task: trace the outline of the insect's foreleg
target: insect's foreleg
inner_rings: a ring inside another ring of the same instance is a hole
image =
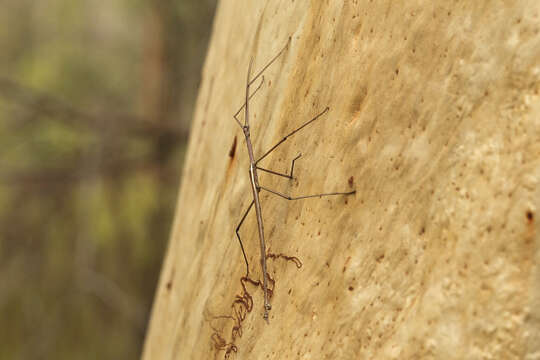
[[[291,40],[291,38],[290,37],[286,44],[280,51],[280,52],[271,59],[254,77],[247,82],[248,87],[254,83],[259,77],[261,77],[261,81],[259,85],[249,97],[248,100],[249,101],[261,87],[264,81],[264,75],[262,75],[265,70],[279,57],[288,46]],[[241,128],[243,126],[242,124],[237,117],[241,111],[245,108],[246,104],[244,101],[244,103],[238,111],[233,116]]]
[[[239,234],[239,230],[244,221],[254,204],[254,201],[252,200],[248,208],[244,214],[237,227],[236,228],[236,233],[243,255],[246,265],[246,277],[249,277],[249,265],[243,244]]]
[[[302,125],[285,136],[277,143],[273,146],[267,151],[257,160],[256,160],[255,164],[257,164],[262,160],[280,145],[284,142],[291,136],[305,127],[316,120],[327,112],[329,111],[329,107],[326,107],[322,112],[318,114],[313,118]],[[294,166],[294,162],[293,160],[293,164]]]
[[[278,54],[277,54],[251,79],[248,83],[248,85],[250,85],[254,82],[255,82],[258,77],[261,76],[266,69],[281,55],[288,46],[290,43],[291,39],[290,36],[285,46],[280,50]]]
[[[294,165],[296,160],[300,158],[302,155],[300,154],[292,160],[291,167],[290,175],[289,175],[275,171],[263,168],[257,166],[257,169],[262,171],[270,173],[276,175],[284,177],[289,179],[293,179]]]
[[[356,190],[355,190],[348,192],[339,192],[325,193],[309,195],[306,195],[294,197],[266,188],[262,186],[260,186],[260,188],[288,200],[296,200],[308,198],[319,197],[327,196],[346,195],[351,195],[356,193]]]
[[[241,111],[245,108],[246,104],[244,103],[240,108],[233,116],[233,117],[239,125],[241,127],[243,127],[242,123],[241,123],[237,117]],[[254,96],[261,87],[264,82],[264,76],[262,76],[261,81],[257,87],[249,97],[248,101],[249,100]]]

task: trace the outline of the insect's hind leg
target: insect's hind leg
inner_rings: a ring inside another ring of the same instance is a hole
[[[242,252],[246,265],[246,277],[249,277],[249,265],[243,244],[243,243],[240,237],[239,232],[240,228],[248,214],[254,204],[254,200],[252,200],[248,208],[244,214],[237,227],[236,228],[236,233]]]

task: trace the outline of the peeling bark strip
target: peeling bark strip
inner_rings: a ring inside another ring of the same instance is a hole
[[[238,353],[238,346],[235,344],[238,338],[241,338],[243,334],[242,324],[246,318],[247,314],[253,310],[253,299],[246,286],[248,284],[263,288],[261,281],[252,279],[247,276],[240,277],[242,292],[236,296],[231,306],[231,313],[227,315],[212,316],[210,310],[205,309],[204,319],[209,325],[213,331],[210,338],[215,350],[214,359],[216,359],[221,351],[224,351],[224,359],[229,359],[232,354]],[[274,260],[279,259],[283,259],[287,261],[293,262],[298,269],[302,267],[302,263],[297,257],[268,253],[265,258]],[[223,330],[224,324],[216,325],[213,324],[222,320],[231,321],[233,323],[229,340],[225,340],[225,335]],[[268,281],[270,285],[267,289],[271,300],[276,282],[272,277],[268,276]]]

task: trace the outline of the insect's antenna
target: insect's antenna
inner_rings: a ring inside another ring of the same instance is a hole
[[[249,100],[249,95],[250,79],[250,75],[253,62],[253,58],[251,58],[250,61],[248,68],[246,84],[245,106],[245,117],[244,126],[249,127],[249,104],[248,106]]]

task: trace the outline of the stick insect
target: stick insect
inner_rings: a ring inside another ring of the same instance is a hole
[[[294,162],[301,157],[301,153],[292,160],[290,174],[282,173],[260,167],[259,162],[269,155],[273,151],[290,137],[322,116],[329,111],[328,107],[311,119],[285,136],[256,160],[250,135],[249,112],[249,101],[261,87],[264,81],[263,73],[285,50],[288,46],[290,42],[290,37],[289,40],[284,48],[276,55],[252,78],[250,77],[253,60],[251,58],[248,68],[245,92],[245,102],[233,117],[241,128],[244,135],[250,162],[249,168],[250,182],[253,195],[253,199],[241,219],[236,229],[236,233],[246,265],[246,276],[249,277],[249,265],[243,244],[239,234],[240,228],[253,206],[255,206],[260,244],[260,259],[263,277],[263,281],[262,286],[264,294],[264,311],[263,318],[269,323],[268,313],[271,309],[271,305],[269,300],[268,277],[266,259],[266,245],[264,235],[264,230],[262,213],[259,195],[260,191],[264,190],[288,200],[296,200],[315,197],[342,195],[351,195],[357,191],[325,193],[292,197],[265,187],[259,184],[258,175],[258,170],[293,180]],[[260,77],[261,79],[260,83],[250,96],[250,86]],[[244,108],[244,122],[243,125],[237,117]]]

